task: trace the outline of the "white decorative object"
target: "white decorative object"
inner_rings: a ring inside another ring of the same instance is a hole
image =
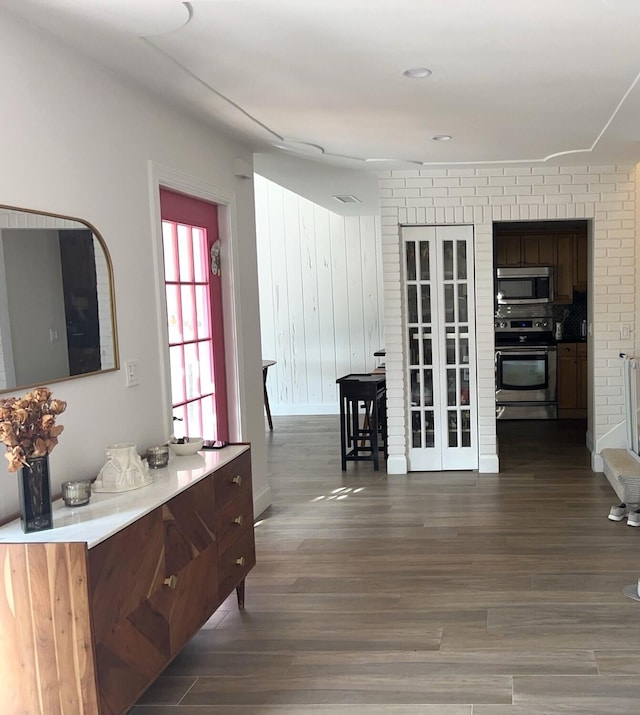
[[[105,451],[107,459],[106,463],[101,469],[91,489],[96,492],[116,492],[132,490],[151,484],[153,480],[148,470],[148,466],[143,461],[137,452],[136,445],[123,443],[109,446]]]
[[[180,443],[172,438],[169,442],[169,447],[176,456],[190,456],[195,454],[203,448],[204,440],[200,437],[192,437],[190,438],[185,438],[186,442]]]

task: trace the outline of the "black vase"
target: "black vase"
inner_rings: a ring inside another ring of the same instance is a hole
[[[28,466],[20,469],[19,488],[21,523],[23,531],[27,533],[49,529],[53,528],[52,511],[52,505],[50,493],[49,462],[48,456],[27,458]]]

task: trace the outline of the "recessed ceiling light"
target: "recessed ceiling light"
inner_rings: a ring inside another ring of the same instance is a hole
[[[425,78],[431,75],[433,73],[430,69],[423,67],[419,67],[415,68],[411,68],[404,71],[403,75],[409,78]]]
[[[452,139],[452,135],[446,135],[442,134],[444,135],[436,135],[432,137],[433,142],[434,141],[448,141]]]

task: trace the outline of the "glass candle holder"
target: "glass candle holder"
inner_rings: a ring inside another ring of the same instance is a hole
[[[71,507],[85,505],[89,503],[91,494],[91,480],[80,480],[78,481],[67,481],[62,483],[62,497],[66,505]]]

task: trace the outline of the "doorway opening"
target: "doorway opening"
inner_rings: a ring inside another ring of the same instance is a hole
[[[589,319],[591,302],[589,277],[590,253],[590,222],[586,220],[559,220],[555,221],[494,222],[494,290],[496,366],[507,357],[519,369],[510,374],[510,390],[504,391],[498,370],[496,373],[496,428],[502,460],[509,455],[509,444],[518,433],[538,442],[539,448],[547,451],[557,445],[570,442],[585,446],[588,427],[591,371],[589,367]],[[525,371],[542,365],[543,361],[514,360],[526,350],[544,353],[544,366],[554,365],[554,370],[539,371],[545,378],[543,391],[532,389],[541,386]],[[535,408],[535,399],[544,399],[545,409]],[[536,290],[543,280],[549,282],[545,291]],[[505,291],[499,290],[505,282]]]

